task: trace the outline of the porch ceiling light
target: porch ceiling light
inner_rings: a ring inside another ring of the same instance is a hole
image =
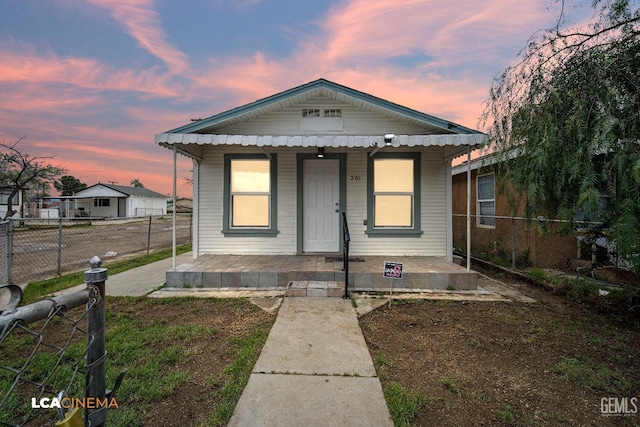
[[[384,141],[386,146],[390,146],[392,143],[393,139],[397,138],[396,137],[396,135],[392,133],[387,133],[385,134],[384,135]]]
[[[317,150],[317,157],[320,158],[325,158],[324,147],[318,147]]]

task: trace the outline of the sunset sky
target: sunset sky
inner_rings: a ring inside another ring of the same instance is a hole
[[[126,186],[135,177],[150,189],[169,195],[172,190],[172,152],[154,145],[154,135],[189,123],[191,118],[207,117],[322,77],[335,82],[481,131],[478,122],[492,79],[511,63],[535,31],[552,26],[558,19],[559,5],[551,0],[318,0],[0,0],[0,140],[10,144],[26,134],[22,149],[33,155],[56,155],[50,163],[67,168],[69,173],[89,185],[110,180]],[[565,11],[572,22],[581,22],[592,17],[591,0],[566,0]],[[192,162],[182,158],[178,166],[178,177],[188,177]],[[190,189],[180,179],[179,192],[190,197]]]

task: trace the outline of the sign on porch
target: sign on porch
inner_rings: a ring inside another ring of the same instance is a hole
[[[384,261],[383,277],[397,279],[403,279],[403,263],[398,262]]]

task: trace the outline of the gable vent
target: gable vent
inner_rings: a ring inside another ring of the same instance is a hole
[[[305,118],[333,117],[342,117],[342,109],[323,109],[325,110],[317,109],[302,109],[302,117]]]
[[[343,131],[344,127],[341,109],[303,109],[300,125],[300,130],[304,132],[338,132]]]

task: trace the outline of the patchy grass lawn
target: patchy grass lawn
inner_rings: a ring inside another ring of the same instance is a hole
[[[106,348],[108,355],[106,363],[107,388],[111,388],[120,372],[127,372],[116,396],[119,408],[109,410],[108,425],[119,426],[223,426],[227,424],[275,319],[275,314],[268,314],[244,299],[149,298],[141,297],[108,297],[106,304]],[[21,420],[20,412],[30,400],[33,391],[15,394],[12,402],[0,409],[0,421]],[[2,354],[14,358],[27,357],[31,347],[27,338],[15,336],[16,340],[8,339],[3,343]],[[36,409],[36,418],[29,421],[28,426],[50,425],[57,417],[54,409]],[[83,354],[86,339],[82,334],[67,350],[76,359]],[[44,369],[43,374],[33,373],[41,378],[52,366],[49,355],[45,350],[38,358],[44,361],[29,369]],[[47,329],[46,341],[58,341],[56,334],[63,335],[67,332],[53,326]],[[77,390],[72,390],[71,396],[81,397],[84,376],[80,373]],[[69,378],[60,378],[56,391],[69,382]],[[0,389],[9,386],[0,378]]]
[[[409,409],[410,416],[394,417],[396,425],[443,426],[495,425],[516,426],[572,426],[640,425],[640,414],[625,416],[602,416],[601,399],[611,397],[640,399],[640,331],[636,325],[621,323],[550,294],[525,285],[526,294],[539,300],[537,304],[485,302],[424,301],[399,302],[367,314],[361,320],[361,325],[390,406],[388,395],[405,396],[403,406]]]

